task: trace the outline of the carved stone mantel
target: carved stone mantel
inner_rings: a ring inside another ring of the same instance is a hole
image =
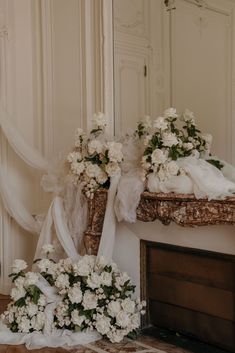
[[[169,225],[172,221],[180,226],[187,227],[195,227],[197,226],[235,224],[235,197],[229,197],[223,200],[196,199],[194,195],[190,194],[157,193],[143,192],[137,210],[137,219],[144,222],[151,222],[158,219],[165,225]],[[96,192],[94,199],[88,201],[89,214],[88,219],[88,226],[84,236],[85,246],[89,254],[96,254],[97,252],[102,231],[103,224],[107,199],[107,190],[101,189]]]

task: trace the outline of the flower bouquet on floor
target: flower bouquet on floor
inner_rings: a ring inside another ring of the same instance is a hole
[[[2,314],[1,318],[5,325],[13,332],[19,332],[27,334],[36,331],[43,332],[47,319],[48,312],[47,307],[51,302],[39,285],[40,278],[44,279],[48,287],[53,289],[57,297],[54,310],[51,331],[60,330],[67,330],[75,332],[96,330],[103,336],[107,338],[112,342],[119,342],[125,337],[135,338],[140,324],[140,314],[144,313],[145,302],[131,299],[135,287],[127,274],[120,271],[115,263],[106,261],[103,257],[97,258],[93,256],[86,255],[75,262],[68,258],[55,262],[47,257],[36,261],[39,272],[23,272],[28,265],[22,260],[14,260],[12,277],[14,285],[11,294],[12,301],[8,306],[7,311]],[[49,253],[53,247],[47,246],[43,248]]]
[[[105,116],[101,113],[99,113],[94,115],[93,123],[94,127],[89,135],[86,135],[82,129],[77,129],[75,136],[75,143],[73,151],[67,156],[67,161],[69,165],[69,171],[73,181],[77,186],[80,182],[83,186],[83,191],[87,197],[87,198],[92,199],[96,190],[99,188],[109,188],[111,177],[120,172],[120,165],[123,159],[122,148],[122,144],[114,141],[107,141],[104,133],[106,124]]]

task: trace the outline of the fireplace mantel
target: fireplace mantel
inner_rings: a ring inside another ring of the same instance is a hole
[[[196,199],[193,194],[157,193],[143,192],[137,210],[137,219],[144,222],[151,222],[159,219],[164,225],[168,225],[173,222],[180,226],[187,227],[192,227],[212,225],[224,225],[226,224],[235,225],[235,197],[228,197],[223,200]],[[107,199],[107,190],[101,189],[96,192],[94,199],[88,201],[88,227],[84,234],[85,247],[90,254],[96,254],[97,252],[102,231]]]

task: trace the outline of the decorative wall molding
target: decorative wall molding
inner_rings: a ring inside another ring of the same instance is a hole
[[[41,11],[42,51],[42,63],[43,101],[43,142],[44,152],[46,157],[52,157],[54,150],[54,123],[55,125],[54,116],[54,82],[53,59],[53,12],[52,8],[53,4],[53,0],[41,0]]]

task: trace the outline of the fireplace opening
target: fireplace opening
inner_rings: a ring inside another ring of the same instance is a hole
[[[177,246],[155,242],[141,241],[141,292],[142,298],[147,300],[148,305],[146,315],[142,323],[143,328],[151,325],[169,329],[198,339],[204,342],[212,344],[230,351],[235,352],[235,256],[202,250]]]

